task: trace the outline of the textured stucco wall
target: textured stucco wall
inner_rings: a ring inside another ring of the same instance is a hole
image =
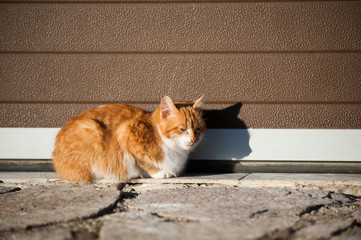
[[[114,102],[124,102],[152,110],[164,95],[168,95],[176,101],[190,101],[205,93],[212,127],[225,127],[226,123],[219,123],[218,118],[240,118],[244,123],[236,127],[267,128],[361,128],[361,2],[343,1],[306,1],[302,2],[290,1],[265,2],[251,1],[228,2],[176,1],[139,2],[135,1],[72,1],[62,0],[54,2],[28,0],[19,2],[9,1],[0,5],[0,127],[60,127],[72,116],[87,108]],[[241,102],[230,110],[224,109]]]

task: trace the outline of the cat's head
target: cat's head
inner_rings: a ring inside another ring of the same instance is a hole
[[[203,96],[196,100],[192,105],[186,106],[182,106],[177,108],[172,99],[167,96],[162,99],[159,109],[159,126],[162,137],[166,144],[172,147],[176,148],[180,148],[186,150],[191,150],[199,143],[203,136],[206,128],[205,122],[202,118],[202,114]]]

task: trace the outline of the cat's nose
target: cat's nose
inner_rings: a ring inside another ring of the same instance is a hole
[[[190,139],[192,143],[195,143],[196,142],[196,138],[195,137],[191,137]]]

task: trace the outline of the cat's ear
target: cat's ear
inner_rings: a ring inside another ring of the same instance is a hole
[[[193,108],[196,109],[202,109],[204,105],[204,95],[201,96],[201,97],[196,100],[193,104]]]
[[[161,115],[162,118],[173,117],[178,111],[178,110],[174,104],[171,98],[167,96],[165,96],[161,101],[160,109]]]

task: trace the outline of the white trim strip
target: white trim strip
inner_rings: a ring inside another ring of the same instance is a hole
[[[52,152],[55,144],[55,139],[56,135],[60,129],[58,128],[0,128],[0,159],[51,159]]]
[[[352,130],[344,129],[333,130],[327,129],[228,129],[208,129],[203,141],[191,155],[190,158],[200,160],[254,160],[277,161],[351,161],[356,162],[361,161],[361,129]],[[51,159],[51,155],[55,141],[55,137],[60,128],[0,128],[0,159]]]
[[[210,129],[196,152],[193,153],[192,159],[197,159],[220,160],[224,159],[229,160],[254,160],[277,161],[361,161],[361,129],[353,130],[339,129],[337,130],[323,129],[236,129]]]

